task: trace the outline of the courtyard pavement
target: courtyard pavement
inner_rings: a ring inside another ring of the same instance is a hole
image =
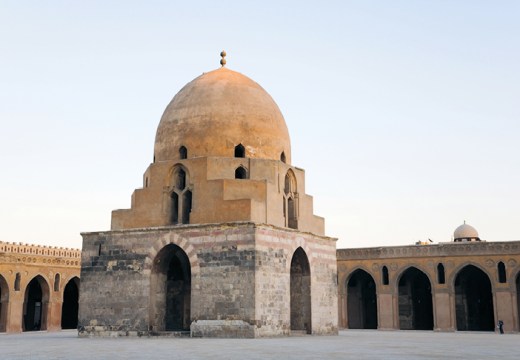
[[[76,331],[48,332],[37,332],[18,334],[0,334],[0,360],[18,359],[160,359],[302,359],[479,359],[520,359],[520,334],[499,335],[495,333],[470,332],[438,333],[423,331],[386,331],[364,330],[346,330],[340,332],[339,336],[306,336],[283,338],[251,339],[224,339],[156,338],[78,338]]]

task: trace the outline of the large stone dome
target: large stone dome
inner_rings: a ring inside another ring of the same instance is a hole
[[[165,110],[156,133],[154,156],[155,161],[175,160],[180,158],[179,149],[183,146],[188,150],[187,158],[212,156],[225,157],[235,157],[235,147],[241,144],[245,149],[245,157],[279,160],[283,157],[290,165],[290,139],[285,121],[277,105],[268,93],[254,81],[239,73],[223,67],[201,75],[183,87],[175,96]]]

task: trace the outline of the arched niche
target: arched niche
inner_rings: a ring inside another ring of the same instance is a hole
[[[62,329],[76,329],[78,324],[79,293],[79,287],[80,283],[78,277],[74,277],[68,281],[64,289],[63,294],[61,325]]]
[[[456,275],[454,284],[455,292],[455,307],[457,330],[462,331],[493,331],[495,325],[491,281],[486,273],[474,265],[467,265],[460,270]]]
[[[9,289],[8,284],[5,278],[0,274],[0,332],[5,332],[7,327],[7,321],[9,297]]]
[[[308,258],[303,248],[298,247],[295,251],[292,257],[290,271],[290,312],[291,330],[299,331],[303,331],[310,334],[312,330],[311,323],[311,279],[310,268]]]
[[[155,331],[188,331],[191,323],[191,268],[189,259],[185,251],[175,244],[168,244],[159,251],[153,262],[151,280],[151,286],[150,327]]]
[[[410,267],[401,274],[398,283],[398,307],[400,330],[433,330],[433,313],[432,290],[431,283],[427,275],[422,271],[414,267]]]
[[[49,286],[46,280],[40,275],[38,275],[31,280],[28,284],[25,291],[23,310],[23,317],[22,322],[24,331],[33,331],[46,330],[47,326],[49,294]]]
[[[377,313],[377,302],[376,285],[372,275],[361,269],[356,269],[351,275],[346,283],[347,303],[348,328],[353,329],[377,329],[378,322]]]

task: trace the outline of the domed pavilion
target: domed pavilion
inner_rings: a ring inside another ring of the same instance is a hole
[[[283,115],[271,96],[258,84],[244,75],[226,68],[223,51],[222,67],[199,76],[181,89],[166,108],[157,129],[152,163],[144,173],[142,188],[134,190],[130,209],[113,210],[111,230],[83,234],[79,330],[80,336],[178,335],[189,334],[195,337],[243,337],[286,336],[292,333],[337,334],[336,239],[324,236],[324,219],[313,214],[313,200],[305,191],[305,172],[291,164],[291,150],[289,134]]]

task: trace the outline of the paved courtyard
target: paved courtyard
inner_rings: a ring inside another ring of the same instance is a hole
[[[520,334],[472,333],[468,332],[446,333],[438,333],[422,331],[395,331],[349,330],[340,332],[340,336],[307,336],[284,338],[254,339],[201,339],[179,338],[98,338],[89,339],[77,338],[76,331],[67,331],[50,333],[44,332],[0,335],[0,359],[165,359],[347,359],[516,359],[520,357]]]

